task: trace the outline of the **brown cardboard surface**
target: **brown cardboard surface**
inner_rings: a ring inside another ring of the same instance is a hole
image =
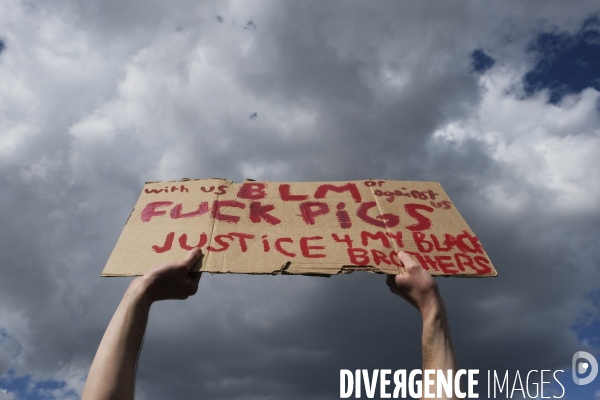
[[[439,183],[383,180],[335,182],[248,182],[236,183],[223,179],[184,180],[146,183],[138,200],[103,271],[101,276],[125,276],[142,275],[158,265],[182,258],[192,247],[201,246],[204,256],[200,270],[213,273],[282,274],[329,275],[359,271],[398,274],[399,263],[395,252],[402,250],[410,253],[433,275],[447,275],[463,277],[494,277],[497,273],[480,243]]]

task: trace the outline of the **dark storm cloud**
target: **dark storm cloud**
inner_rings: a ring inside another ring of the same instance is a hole
[[[441,279],[461,367],[511,369],[565,368],[581,343],[570,329],[585,305],[584,295],[597,288],[599,250],[594,241],[600,234],[597,206],[600,197],[597,92],[591,88],[561,106],[548,104],[543,96],[522,98],[512,94],[528,69],[526,47],[548,23],[577,31],[594,3],[515,3],[483,9],[475,4],[324,2],[223,3],[165,2],[128,2],[13,8],[5,23],[11,46],[0,58],[1,96],[3,118],[0,153],[1,255],[0,326],[25,348],[17,357],[1,342],[0,367],[11,364],[12,375],[66,381],[64,390],[80,390],[99,340],[130,279],[99,279],[99,275],[145,180],[212,177],[315,181],[375,178],[440,181],[488,251],[501,276],[485,280]],[[420,319],[418,313],[388,292],[382,276],[357,273],[328,279],[311,277],[203,276],[198,295],[187,301],[154,305],[138,372],[140,398],[260,398],[321,399],[338,397],[340,368],[419,368]],[[488,48],[497,63],[481,75],[470,72],[489,65]],[[478,56],[473,49],[487,49]]]

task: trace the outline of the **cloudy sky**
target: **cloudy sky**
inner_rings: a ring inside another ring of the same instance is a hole
[[[583,388],[572,384],[570,368],[572,353],[581,350],[600,355],[600,7],[596,1],[406,2],[327,1],[148,1],[126,0],[52,1],[0,0],[0,399],[70,399],[79,397],[95,350],[130,278],[100,278],[101,272],[145,181],[221,177],[238,182],[246,178],[276,181],[362,180],[367,178],[439,181],[484,245],[500,276],[494,279],[438,279],[448,309],[460,367],[481,369],[497,371],[566,370],[561,376],[569,399],[600,399],[600,380]],[[381,275],[358,273],[328,278],[292,276],[203,276],[198,295],[184,302],[165,302],[154,305],[138,370],[139,399],[339,399],[339,369],[420,368],[420,317],[414,309],[389,293]]]

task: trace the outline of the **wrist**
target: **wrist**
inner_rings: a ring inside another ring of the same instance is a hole
[[[145,306],[149,309],[153,302],[156,301],[155,296],[153,292],[151,282],[144,276],[137,278],[131,282],[125,294],[130,297],[133,302]]]
[[[441,297],[438,290],[436,290],[430,294],[432,295],[427,296],[426,300],[420,304],[419,309],[422,315],[424,321],[434,320],[440,318],[444,314],[445,310],[445,306]]]

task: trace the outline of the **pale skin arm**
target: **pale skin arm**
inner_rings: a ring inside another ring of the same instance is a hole
[[[201,256],[201,249],[194,249],[188,253],[185,259],[158,267],[145,275],[132,281],[108,326],[92,363],[82,397],[83,400],[118,399],[134,399],[135,375],[138,356],[142,343],[147,324],[150,307],[154,301],[173,299],[185,299],[197,292],[201,272],[189,273]]]
[[[458,369],[450,332],[447,313],[436,282],[431,275],[424,270],[410,255],[404,252],[398,252],[398,258],[404,266],[404,273],[387,276],[386,282],[392,292],[406,300],[420,311],[423,320],[422,343],[422,354],[423,370],[430,369],[446,371],[450,369],[455,373]],[[431,385],[431,392],[435,393],[435,386]],[[440,397],[446,400],[447,397]]]

